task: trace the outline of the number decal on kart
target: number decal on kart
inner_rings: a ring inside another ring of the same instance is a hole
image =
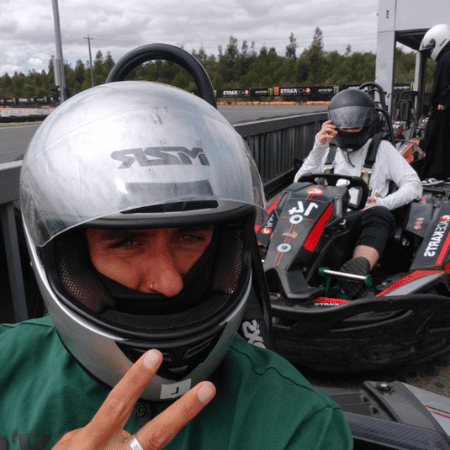
[[[291,221],[289,222],[293,224],[297,224],[299,223],[303,220],[303,216],[297,214],[297,215],[292,216],[289,221]]]
[[[295,224],[296,224],[300,223],[303,219],[303,217],[308,217],[314,209],[320,208],[318,204],[310,202],[306,209],[305,211],[305,209],[302,201],[297,201],[297,207],[294,207],[289,210],[289,214],[291,215],[290,219],[290,223]]]
[[[286,243],[282,243],[284,244],[280,244],[277,248],[278,252],[285,253],[290,251],[292,247],[288,244]]]

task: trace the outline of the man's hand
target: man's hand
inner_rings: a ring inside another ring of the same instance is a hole
[[[442,110],[441,111],[446,109],[446,107],[444,105],[440,104],[438,106],[438,110]]]
[[[376,197],[371,197],[373,196],[369,197],[368,196],[367,202],[367,206],[363,209],[366,210],[372,208],[376,206],[377,206],[377,202]]]
[[[330,143],[336,136],[338,132],[337,131],[335,126],[333,125],[331,120],[324,122],[321,129],[317,135],[317,139],[319,143],[323,146]]]
[[[67,450],[71,449],[84,450],[98,450],[102,449],[115,450],[131,450],[129,443],[130,434],[123,429],[137,401],[147,385],[155,375],[162,361],[162,354],[156,350],[150,350],[143,355],[131,368],[122,379],[112,390],[92,420],[83,428],[72,431],[63,436],[53,450]],[[142,428],[136,435],[136,437],[144,450],[157,450],[162,449],[204,408],[215,395],[215,386],[209,382],[202,382],[197,385]]]

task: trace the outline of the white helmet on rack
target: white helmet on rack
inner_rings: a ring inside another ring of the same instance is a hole
[[[422,40],[420,46],[420,51],[430,51],[430,57],[436,61],[443,48],[447,45],[450,40],[450,26],[445,24],[440,24],[434,26],[427,31]]]

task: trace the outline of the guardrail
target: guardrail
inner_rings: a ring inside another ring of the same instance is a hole
[[[19,191],[20,169],[23,161],[15,161],[6,163],[0,164],[0,211],[2,230],[4,239],[6,260],[8,272],[9,283],[14,313],[14,317],[17,322],[25,320],[29,317],[27,309],[22,271],[19,245],[16,222],[15,221],[14,202],[19,199]]]
[[[235,125],[235,129],[247,142],[258,167],[265,189],[266,197],[269,198],[292,181],[295,174],[294,159],[304,159],[313,147],[314,139],[322,124],[327,118],[326,112],[322,112],[283,118],[270,119]]]
[[[302,159],[306,157],[313,145],[315,135],[326,118],[326,113],[316,113],[306,115],[264,120],[256,122],[235,125],[235,129],[247,142],[254,157],[264,185],[266,196],[270,197],[290,183],[295,173],[293,165],[294,159]],[[14,318],[16,322],[26,320],[29,316],[25,294],[25,288],[22,269],[18,233],[15,214],[14,204],[19,198],[19,183],[22,160],[8,163],[0,164],[0,211],[10,289],[12,299]],[[0,318],[0,323],[5,321]]]

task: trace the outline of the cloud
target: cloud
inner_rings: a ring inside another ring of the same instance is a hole
[[[376,41],[378,0],[360,0],[356,3],[345,0],[276,0],[258,0],[192,0],[188,2],[180,0],[130,0],[114,3],[109,0],[59,0],[59,8],[64,58],[74,67],[78,58],[85,62],[89,59],[87,37],[92,37],[91,44],[93,58],[99,49],[105,55],[109,50],[116,61],[128,51],[140,45],[159,42],[182,46],[189,51],[203,47],[207,54],[217,54],[219,46],[226,47],[231,35],[238,40],[239,47],[245,39],[249,45],[254,41],[257,52],[262,45],[276,48],[277,52],[283,55],[291,33],[296,37],[300,52],[310,44],[316,27],[320,27],[323,33],[325,49],[344,52],[348,44],[355,51],[376,51]],[[37,2],[33,0],[3,0],[0,12],[0,35],[2,39],[0,61],[5,61],[0,68],[12,74],[16,69],[23,72],[40,67],[47,69],[49,59],[56,54],[52,2]]]
[[[0,65],[0,74],[2,75],[7,74],[12,75],[16,72],[20,73],[20,72],[22,69],[22,67],[17,65],[3,64],[4,65]]]
[[[30,58],[28,61],[28,65],[32,67],[36,72],[39,72],[45,68],[46,68],[47,65],[42,59],[38,58]]]

